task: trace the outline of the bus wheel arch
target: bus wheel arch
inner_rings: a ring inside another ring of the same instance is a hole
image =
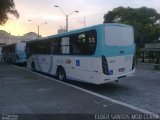
[[[56,73],[58,80],[63,81],[67,80],[66,79],[66,74],[65,70],[62,66],[58,66],[56,72]]]

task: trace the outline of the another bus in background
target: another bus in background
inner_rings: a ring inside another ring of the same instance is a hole
[[[21,64],[26,63],[26,54],[25,50],[26,46],[26,43],[22,42],[23,43],[18,43],[7,45],[2,48],[2,55],[5,62],[16,64]]]
[[[43,38],[40,40],[31,41],[26,43],[27,61],[27,67],[33,70],[40,71],[52,75],[56,75],[59,80],[64,80],[68,79],[73,80],[96,84],[101,84],[110,82],[121,78],[128,77],[134,75],[135,71],[135,53],[134,32],[133,27],[127,25],[121,24],[101,24],[103,25],[98,25],[81,29],[68,32],[64,33]]]

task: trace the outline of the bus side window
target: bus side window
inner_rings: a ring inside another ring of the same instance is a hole
[[[76,45],[72,45],[73,53],[76,54],[80,54],[80,50],[78,46]]]
[[[88,52],[89,54],[93,54],[95,52],[96,46],[96,32],[95,31],[91,31],[87,33],[88,41]]]
[[[81,53],[79,54],[87,54],[86,47],[86,34],[84,33],[80,34],[79,33],[78,39],[78,43]]]
[[[60,38],[56,38],[52,40],[51,39],[50,48],[50,53],[53,54],[60,54]]]
[[[55,52],[54,47],[54,43],[55,42],[51,41],[50,46],[50,50],[51,54],[54,54],[54,50]]]
[[[81,54],[81,50],[80,46],[81,46],[78,41],[78,34],[74,34],[76,35],[71,35],[70,38],[70,54],[77,55],[77,54]]]
[[[69,45],[70,47],[69,39],[70,41],[69,37],[63,37],[61,43],[62,54],[69,54],[70,52],[70,48]]]
[[[96,47],[96,31],[92,30],[91,31],[83,32],[85,33],[75,34],[70,36],[70,52],[71,52],[70,54],[85,55],[90,55],[94,54]]]

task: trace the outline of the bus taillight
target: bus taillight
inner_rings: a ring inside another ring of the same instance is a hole
[[[105,75],[109,75],[108,64],[106,59],[105,56],[102,56],[102,66],[103,72]]]
[[[132,70],[134,70],[136,61],[135,59],[135,55],[134,54],[132,65]]]

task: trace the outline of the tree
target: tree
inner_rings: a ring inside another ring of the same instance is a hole
[[[118,23],[127,24],[133,26],[135,30],[135,37],[136,43],[138,48],[142,48],[146,42],[147,43],[154,41],[160,37],[160,15],[155,9],[143,7],[134,9],[135,8],[126,7],[128,8],[121,7],[117,7],[119,8],[116,8],[104,15],[104,23]]]
[[[13,0],[0,0],[0,25],[1,25],[5,24],[8,19],[9,19],[8,15],[11,14],[15,16],[17,19],[19,16],[19,15],[16,9],[15,10],[15,5]]]

